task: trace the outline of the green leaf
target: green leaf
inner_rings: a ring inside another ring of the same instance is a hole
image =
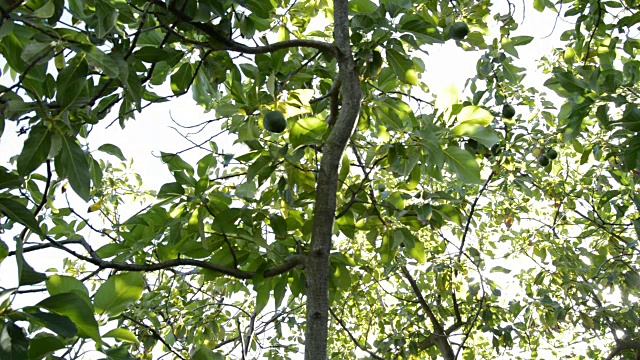
[[[294,150],[303,145],[314,144],[319,144],[322,140],[322,136],[326,131],[328,127],[328,124],[318,118],[312,117],[308,117],[296,121],[291,128],[289,137],[292,147]]]
[[[79,331],[75,325],[68,317],[52,313],[46,313],[41,311],[37,308],[27,308],[24,314],[29,320],[31,322],[47,328],[59,335],[66,338],[72,338],[76,336]]]
[[[86,82],[86,78],[88,74],[88,64],[83,55],[77,55],[67,66],[59,72],[56,83],[56,87],[57,91],[56,95],[56,99],[60,107],[59,111],[61,112],[71,106],[76,100],[84,89]]]
[[[47,279],[46,275],[35,271],[25,260],[23,254],[23,243],[20,238],[16,243],[16,253],[15,255],[17,264],[18,274],[18,281],[19,285],[32,285],[37,284]]]
[[[441,43],[444,41],[442,34],[435,25],[424,20],[421,16],[414,14],[404,14],[398,24],[398,30],[407,31],[411,32],[419,41],[430,44]]]
[[[38,125],[31,128],[29,136],[25,142],[23,149],[18,158],[17,163],[17,168],[20,175],[24,176],[34,171],[47,159],[51,146],[51,137],[48,128],[42,125]]]
[[[447,164],[448,164],[462,182],[472,184],[478,184],[482,183],[480,176],[480,169],[474,157],[468,152],[456,146],[450,146],[444,150]]]
[[[510,38],[511,42],[514,46],[520,46],[528,44],[534,39],[532,36],[516,36]]]
[[[452,84],[444,88],[438,93],[436,97],[435,108],[441,112],[445,112],[451,108],[454,105],[458,103],[460,94],[457,88]]]
[[[191,176],[195,175],[194,174],[194,170],[192,166],[181,158],[179,155],[170,153],[161,152],[161,157],[162,161],[168,165],[168,169],[173,172],[177,171],[181,171],[183,170]]]
[[[24,182],[24,178],[15,174],[9,172],[4,168],[0,166],[0,189],[8,189],[17,188],[21,186]]]
[[[640,169],[640,135],[635,135],[637,136],[632,137],[625,143],[626,147],[623,158],[624,158],[624,162],[625,166],[629,169]]]
[[[494,129],[490,127],[486,127],[481,125],[468,122],[466,122],[457,126],[452,130],[452,134],[460,136],[466,136],[471,138],[477,141],[485,146],[489,148],[495,144],[499,142],[498,134]]]
[[[190,359],[193,360],[216,360],[216,358],[212,350],[209,348],[203,345],[199,345],[193,353],[191,354]]]
[[[91,181],[94,187],[94,188],[98,189],[102,188],[103,173],[99,162],[92,158],[90,160],[90,173]],[[99,205],[94,205],[97,206],[101,206]]]
[[[460,210],[460,209],[449,204],[443,204],[432,207],[432,210],[436,212],[446,219],[460,226],[463,224],[464,216]]]
[[[215,169],[216,165],[218,164],[216,158],[210,153],[202,157],[197,163],[197,174],[200,178],[204,178],[208,180],[207,178],[210,174],[213,169]]]
[[[141,109],[141,102],[143,90],[140,80],[138,76],[135,68],[131,67],[127,75],[126,80],[124,83],[124,91],[127,99],[135,104],[138,111],[142,110]],[[123,76],[120,77],[122,80]]]
[[[21,59],[26,63],[34,63],[38,62],[40,63],[44,63],[50,59],[53,55],[51,44],[47,43],[32,42],[26,45],[23,50],[21,54]]]
[[[98,148],[98,150],[114,156],[123,161],[126,161],[126,157],[123,154],[121,150],[118,146],[111,144],[107,143],[102,145]]]
[[[184,63],[179,69],[178,71],[171,76],[171,88],[172,92],[176,95],[186,93],[191,83],[194,76],[194,72],[193,65],[189,63]]]
[[[346,153],[344,153],[341,162],[339,173],[339,182],[340,186],[344,183],[350,172],[350,161]]]
[[[418,263],[423,264],[426,262],[425,248],[423,243],[419,240],[416,238],[414,241],[413,246],[408,249],[409,251],[409,255],[417,261]]]
[[[271,17],[270,15],[274,8],[272,2],[267,0],[246,0],[244,6],[248,9],[254,14],[260,18],[267,19]]]
[[[47,356],[52,354],[56,351],[65,347],[65,344],[63,340],[56,336],[38,334],[41,335],[30,340],[29,345],[29,359],[42,359]]]
[[[38,222],[32,212],[28,210],[25,206],[18,202],[14,200],[9,199],[0,197],[0,212],[6,216],[10,219],[21,224],[25,226],[30,230],[39,235],[44,236],[44,234],[41,230]]]
[[[60,155],[65,174],[72,188],[83,200],[87,201],[91,198],[90,187],[90,165],[84,152],[73,137],[62,137],[62,146]]]
[[[373,2],[369,0],[350,0],[348,4],[349,8],[349,12],[353,14],[362,13],[372,13],[377,10],[378,6]]]
[[[571,93],[582,93],[589,87],[588,84],[583,81],[576,78],[572,73],[555,68],[554,71],[554,79],[567,91]]]
[[[471,106],[466,106],[458,113],[457,118],[459,123],[465,123],[476,124],[480,125],[485,126],[489,125],[494,118],[492,114],[487,110],[478,106],[470,105]]]
[[[131,272],[127,273],[117,274],[109,277],[107,281],[100,286],[94,297],[94,306],[97,314],[106,314],[112,317],[119,315],[123,311],[131,304],[136,301],[141,297],[144,286],[144,281],[143,274],[139,272]]]
[[[130,248],[129,247],[123,244],[111,243],[103,246],[97,249],[96,252],[101,258],[106,259],[110,258],[121,253],[126,250]]]
[[[177,197],[181,196],[185,194],[185,192],[184,188],[180,184],[176,182],[171,182],[173,183],[169,183],[163,184],[157,194],[158,198],[164,198]]]
[[[96,12],[95,14],[98,20],[96,28],[96,33],[97,37],[101,39],[110,33],[116,26],[116,22],[118,17],[118,13],[116,9],[109,3],[103,0],[96,0],[95,5]]]
[[[404,55],[399,52],[392,49],[386,49],[387,60],[393,71],[398,77],[401,81],[407,84],[414,85],[418,85],[418,80],[417,75],[413,61],[408,58],[407,55]]]
[[[508,274],[512,272],[512,270],[505,268],[501,266],[494,266],[490,271],[490,273],[496,273],[496,272]]]
[[[92,303],[89,296],[89,293],[83,282],[71,276],[59,275],[51,275],[47,280],[45,284],[48,292],[51,295],[55,295],[65,293],[73,293],[83,298],[88,305],[91,305]]]
[[[144,62],[151,63],[156,63],[161,61],[165,61],[169,58],[180,58],[184,55],[182,52],[169,48],[161,48],[153,46],[145,46],[134,52],[134,56]]]
[[[394,242],[390,235],[386,234],[382,238],[381,246],[378,252],[381,258],[381,262],[384,264],[389,264],[394,260],[397,249],[398,244],[394,243]]]
[[[35,17],[44,19],[52,17],[55,11],[55,5],[53,0],[49,0],[43,5],[39,8],[32,12],[31,15]]]
[[[275,304],[275,308],[278,309],[282,303],[282,300],[283,302],[285,296],[288,283],[288,278],[285,276],[281,276],[277,281],[274,287],[273,292],[273,296]]]
[[[97,47],[89,44],[78,44],[71,47],[76,53],[85,55],[89,66],[99,68],[105,76],[113,79],[118,77],[122,68],[117,61],[112,56],[108,55]],[[124,60],[118,60],[122,62]]]
[[[65,293],[54,295],[39,302],[36,306],[40,307],[60,315],[66,316],[75,324],[78,329],[78,336],[84,338],[91,338],[99,344],[102,342],[98,329],[98,325],[94,317],[93,310],[81,297],[73,293]]]
[[[271,288],[269,281],[265,281],[260,284],[256,290],[257,293],[256,296],[255,313],[258,314],[262,311],[267,304],[270,298]]]
[[[270,217],[270,225],[277,239],[278,238],[282,238],[280,239],[286,238],[287,234],[287,224],[285,220],[282,216],[276,214],[272,214]]]
[[[4,59],[10,67],[20,73],[24,72],[25,64],[21,58],[21,56],[24,46],[18,37],[13,33],[9,33],[8,35],[2,38],[1,47],[1,51]]]
[[[640,131],[640,108],[633,104],[628,104],[624,110],[622,118],[620,119],[623,127],[631,131],[636,132]]]
[[[256,192],[257,190],[256,185],[254,181],[246,181],[236,187],[235,194],[237,196],[244,199],[251,199],[255,198]]]
[[[110,331],[103,335],[103,337],[110,337],[120,341],[135,344],[139,344],[139,342],[137,338],[132,332],[127,329],[119,328],[117,328]]]
[[[24,333],[23,329],[14,324],[11,320],[4,324],[4,326],[0,332],[0,358],[3,360],[24,360],[29,358],[28,355],[29,340]]]
[[[0,239],[0,265],[8,255],[8,247],[5,242]],[[1,308],[0,310],[2,310]]]
[[[337,263],[332,263],[332,268],[331,281],[337,289],[347,289],[351,286],[352,280],[350,272],[347,267],[343,264]]]

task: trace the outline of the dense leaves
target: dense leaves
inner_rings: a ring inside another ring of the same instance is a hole
[[[0,51],[3,67],[0,79],[0,142],[12,144],[0,165],[0,263],[3,267],[0,297],[0,358],[5,359],[81,358],[86,351],[111,359],[172,357],[177,359],[290,358],[309,348],[326,347],[330,358],[635,358],[640,346],[638,325],[640,209],[640,120],[639,3],[631,0],[534,1],[530,4],[435,0],[268,1],[264,0],[93,1],[33,0],[0,3]],[[136,143],[153,142],[158,160],[168,170],[151,190],[131,168],[139,154],[126,152],[102,135],[119,124],[122,134],[160,103],[190,95],[210,120],[197,120],[190,109],[175,109],[178,136],[192,144],[181,151],[166,150],[173,144],[154,142],[154,127],[136,135]],[[456,49],[476,62],[475,72],[463,83],[431,89],[430,74],[459,71],[452,60],[447,68],[437,68],[428,61],[442,49]],[[519,29],[534,9],[550,18],[549,27],[528,35]],[[523,57],[548,36],[561,44],[539,60]],[[327,337],[314,331],[317,319],[329,325]],[[265,114],[278,114],[278,127],[264,123]],[[48,269],[39,259],[66,258]],[[3,274],[15,258],[15,279]],[[308,360],[323,355],[306,351]]]

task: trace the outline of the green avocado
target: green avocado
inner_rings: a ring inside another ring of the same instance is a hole
[[[537,160],[539,165],[545,167],[549,165],[550,163],[550,159],[545,155],[540,155]]]
[[[516,113],[514,107],[508,104],[505,104],[502,109],[502,116],[505,118],[510,119],[514,117]]]
[[[454,39],[457,40],[463,40],[469,33],[469,28],[467,24],[463,22],[456,22],[450,26],[449,31],[449,36]]]
[[[286,128],[287,122],[282,112],[275,110],[277,111],[270,111],[265,114],[263,118],[263,127],[267,130],[273,133],[282,133]]]
[[[555,160],[558,156],[558,155],[557,151],[552,148],[547,149],[545,156],[546,155],[550,160]]]

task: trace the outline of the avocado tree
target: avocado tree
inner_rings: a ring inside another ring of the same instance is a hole
[[[533,9],[572,24],[567,30],[545,29],[535,34],[521,34],[518,28],[531,8],[506,1],[311,0],[153,0],[14,0],[0,3],[0,51],[4,66],[0,83],[0,145],[17,137],[23,147],[10,149],[9,162],[0,165],[0,264],[17,263],[17,278],[0,280],[0,359],[150,359],[165,356],[179,359],[264,358],[275,359],[378,358],[635,358],[640,349],[638,322],[640,205],[640,95],[639,16],[637,0],[533,0]],[[183,151],[160,153],[171,179],[158,189],[148,189],[126,160],[135,156],[100,138],[101,131],[117,122],[125,133],[133,121],[158,104],[189,94],[213,119],[182,122],[183,128],[195,129],[204,140]],[[478,63],[463,90],[448,86],[434,94],[426,84],[430,72],[456,69],[427,69],[425,61],[442,46],[457,46]],[[535,64],[519,59],[519,50],[548,35],[563,44]],[[545,88],[529,86],[534,67],[542,68]],[[42,268],[39,259],[64,254],[56,268]]]

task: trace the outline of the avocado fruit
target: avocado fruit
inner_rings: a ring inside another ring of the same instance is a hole
[[[287,122],[282,112],[276,110],[274,111],[270,111],[265,114],[263,118],[263,127],[270,132],[275,133],[282,133],[286,128]]]
[[[539,165],[545,167],[549,165],[550,163],[550,159],[545,155],[540,155],[537,160]]]
[[[468,25],[464,22],[456,22],[450,26],[449,31],[449,36],[454,39],[457,40],[462,40],[468,35],[470,31]]]
[[[516,112],[513,106],[509,104],[505,104],[502,109],[502,116],[505,118],[510,119],[514,117]]]

